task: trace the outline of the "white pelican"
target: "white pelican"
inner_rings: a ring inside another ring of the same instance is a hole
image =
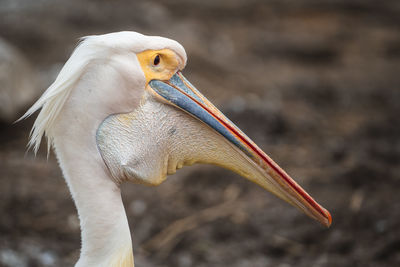
[[[121,197],[120,186],[122,182],[128,181],[150,185],[157,185],[164,181],[168,175],[185,165],[196,163],[210,163],[229,169],[254,182],[291,204],[326,226],[331,225],[331,217],[328,211],[315,202],[298,184],[200,93],[181,73],[187,59],[184,48],[177,42],[166,38],[143,35],[132,31],[85,37],[63,67],[55,81],[21,119],[29,116],[41,109],[32,129],[29,144],[37,151],[44,134],[48,139],[48,148],[53,147],[77,208],[80,220],[82,245],[80,257],[75,266],[134,266],[133,259],[131,236],[126,215]]]

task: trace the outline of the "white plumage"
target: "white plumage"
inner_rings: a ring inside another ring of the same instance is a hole
[[[62,69],[55,81],[21,119],[26,118],[41,109],[32,129],[29,144],[36,153],[44,134],[48,140],[48,148],[53,147],[78,211],[82,234],[82,246],[80,258],[75,266],[133,266],[132,242],[127,220],[121,197],[120,184],[125,181],[156,185],[177,169],[197,162],[215,164],[234,171],[263,187],[325,225],[329,225],[331,220],[328,212],[320,206],[277,165],[185,79],[180,72],[186,64],[186,52],[178,42],[166,38],[147,36],[133,32],[120,32],[83,38]]]

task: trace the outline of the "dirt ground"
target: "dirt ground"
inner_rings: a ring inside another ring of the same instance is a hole
[[[228,266],[233,267],[296,266],[300,267],[321,266],[400,266],[400,48],[400,1],[338,0],[323,1],[315,0],[183,1],[57,1],[1,0],[0,5],[0,35],[21,50],[30,61],[45,88],[65,61],[81,36],[123,30],[132,30],[176,39],[185,46],[189,59],[185,75],[232,120],[332,213],[333,223],[330,229],[326,229],[255,185],[228,171],[212,166],[200,165],[184,168],[157,188],[128,184],[123,185],[123,197],[133,235],[136,266]],[[76,211],[53,154],[47,161],[44,147],[36,157],[25,149],[32,119],[13,125],[0,123],[0,266],[72,266],[79,256],[80,236]]]

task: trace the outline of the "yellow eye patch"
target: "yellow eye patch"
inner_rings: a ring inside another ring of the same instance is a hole
[[[163,49],[159,50],[146,50],[142,52],[137,54],[138,59],[145,76],[146,80],[146,84],[155,79],[160,80],[168,80],[179,70],[180,64],[178,57],[175,52],[169,49]]]

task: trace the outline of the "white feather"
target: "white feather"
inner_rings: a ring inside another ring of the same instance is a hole
[[[41,109],[32,129],[29,144],[37,152],[43,135],[47,137],[49,150],[52,145],[76,205],[81,225],[82,246],[80,258],[75,266],[112,266],[124,264],[131,267],[133,263],[130,231],[121,197],[119,185],[110,176],[96,145],[96,131],[103,120],[111,114],[130,112],[138,107],[145,90],[145,77],[138,60],[136,54],[145,50],[171,48],[181,60],[181,65],[186,64],[186,54],[182,46],[175,41],[166,38],[146,36],[133,32],[121,32],[102,35],[85,37],[74,51],[54,82],[20,120],[26,118]]]

